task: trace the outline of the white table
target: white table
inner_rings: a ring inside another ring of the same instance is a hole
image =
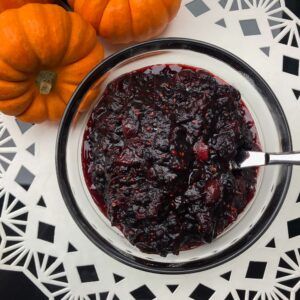
[[[285,202],[278,216],[264,235],[249,249],[228,263],[201,273],[174,276],[153,274],[140,271],[121,264],[108,256],[95,247],[76,225],[65,206],[58,187],[55,168],[55,144],[58,125],[46,124],[32,126],[16,122],[14,118],[0,115],[0,270],[22,271],[49,299],[106,299],[140,299],[202,299],[300,299],[300,236],[300,205],[297,201],[300,190],[300,168],[294,168],[291,185]],[[288,119],[293,139],[294,149],[300,150],[300,103],[296,100],[300,98],[300,19],[286,7],[283,0],[184,0],[179,15],[162,36],[188,37],[205,41],[220,46],[242,58],[262,75],[274,91],[280,101]]]

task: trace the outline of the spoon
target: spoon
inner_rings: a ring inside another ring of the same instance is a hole
[[[230,169],[239,169],[253,167],[257,167],[267,165],[276,165],[280,164],[295,165],[300,165],[300,152],[296,153],[297,152],[285,153],[269,153],[249,151],[243,151],[236,157],[235,161],[230,162]]]

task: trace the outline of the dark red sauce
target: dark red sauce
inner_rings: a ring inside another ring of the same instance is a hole
[[[141,69],[124,75],[111,82],[107,87],[100,101],[91,114],[84,136],[82,155],[84,176],[88,187],[97,205],[109,219],[113,226],[117,226],[128,240],[142,251],[165,256],[169,253],[178,254],[180,250],[185,250],[210,242],[235,220],[254,196],[257,178],[257,169],[230,170],[229,164],[241,150],[259,150],[255,125],[237,90],[207,71],[183,65],[157,65]]]

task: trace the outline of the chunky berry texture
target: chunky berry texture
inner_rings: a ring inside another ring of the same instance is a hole
[[[156,65],[126,74],[110,83],[105,90],[101,100],[92,113],[85,132],[83,147],[83,168],[90,191],[98,205],[111,221],[112,225],[119,228],[130,242],[144,252],[165,256],[170,253],[178,254],[180,250],[186,250],[210,242],[235,220],[253,197],[256,185],[257,169],[252,169],[230,171],[229,164],[241,150],[259,150],[255,126],[237,90],[206,71],[182,65]]]

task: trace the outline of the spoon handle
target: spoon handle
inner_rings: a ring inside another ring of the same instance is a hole
[[[271,165],[278,164],[287,164],[300,165],[300,152],[290,152],[292,153],[273,154],[266,154],[266,156],[267,164]]]

